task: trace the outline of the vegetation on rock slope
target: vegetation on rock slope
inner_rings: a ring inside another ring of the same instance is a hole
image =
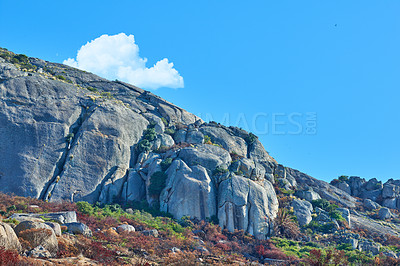
[[[349,264],[394,265],[400,261],[380,254],[375,256],[356,250],[351,250],[348,245],[336,244],[334,234],[327,234],[309,233],[306,228],[299,228],[293,217],[289,215],[278,217],[276,226],[282,234],[278,237],[273,237],[268,240],[257,240],[241,230],[231,233],[210,222],[194,220],[186,217],[179,221],[165,217],[154,217],[149,213],[144,211],[131,209],[125,210],[118,205],[94,206],[85,202],[56,204],[44,202],[36,199],[12,196],[0,194],[0,211],[4,222],[13,223],[19,222],[5,219],[14,213],[23,212],[31,212],[40,213],[76,210],[78,216],[78,220],[88,225],[94,233],[92,239],[81,235],[72,235],[64,232],[62,236],[58,237],[59,247],[57,258],[43,259],[49,262],[66,261],[74,257],[83,256],[99,263],[110,265],[122,265],[126,264],[141,265],[164,264],[188,265],[201,264],[235,264],[255,261],[263,263],[271,260],[284,260],[291,264],[314,265],[345,265]],[[0,250],[0,265],[22,265],[39,263],[39,259],[27,258],[13,251]],[[395,237],[388,237],[385,242],[389,250],[400,250],[400,239]],[[134,225],[136,232],[118,232],[112,229],[122,224]],[[144,230],[157,229],[158,237],[143,234]],[[306,235],[311,236],[309,241],[305,241]]]

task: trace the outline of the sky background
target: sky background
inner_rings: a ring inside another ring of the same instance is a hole
[[[400,133],[399,91],[400,79],[400,1],[238,1],[117,1],[112,4],[108,1],[23,1],[0,0],[0,46],[15,52],[60,63],[69,58],[76,58],[77,52],[83,45],[105,34],[112,35],[123,33],[133,35],[141,58],[147,58],[147,69],[166,57],[184,81],[184,88],[163,87],[152,91],[167,100],[205,119],[238,126],[258,134],[267,151],[281,164],[298,169],[319,179],[330,180],[340,175],[352,175],[383,180],[400,177],[399,169]]]

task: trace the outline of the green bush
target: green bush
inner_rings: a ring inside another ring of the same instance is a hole
[[[168,129],[165,129],[164,133],[170,135],[174,135],[175,134],[175,130],[171,128],[166,128]]]
[[[152,141],[156,138],[156,134],[155,129],[154,127],[149,127],[144,133],[144,139],[147,139],[148,141]]]
[[[88,86],[89,87],[85,88],[92,92],[98,92],[98,90],[99,89],[95,88]]]
[[[93,215],[94,211],[94,210],[93,206],[89,203],[84,201],[80,201],[76,203],[77,209],[82,213],[89,215]]]
[[[163,172],[161,171],[157,171],[151,176],[150,181],[150,185],[148,190],[150,195],[157,197],[160,195],[161,191],[165,188],[166,184],[167,175]]]
[[[329,211],[329,216],[333,219],[340,221],[344,221],[345,220],[342,216],[341,212],[337,211],[338,210],[334,210],[330,212]]]
[[[168,121],[163,117],[161,117],[161,119],[163,123],[165,126],[166,128],[168,125]]]
[[[141,140],[138,144],[138,148],[140,152],[146,152],[151,150],[151,143],[146,139]]]
[[[167,158],[163,160],[160,165],[162,170],[162,171],[166,171],[168,169],[172,162],[172,158]]]
[[[66,78],[62,75],[56,75],[55,77],[58,79],[65,81],[66,81]]]
[[[219,166],[213,171],[213,175],[221,175],[226,173],[230,170],[221,167]]]
[[[204,143],[207,144],[212,144],[211,138],[207,135],[204,135]]]
[[[318,207],[324,210],[328,210],[327,209],[330,205],[329,201],[328,201],[325,199],[319,199],[315,200],[312,200],[311,202],[313,206],[314,210],[317,206]]]
[[[257,136],[252,133],[249,133],[245,138],[245,140],[247,143],[249,145],[255,142],[258,138]]]
[[[345,182],[349,180],[348,177],[349,176],[342,175],[338,177],[338,180]]]
[[[352,245],[348,243],[341,243],[343,244],[339,244],[336,249],[341,250],[345,250],[349,251],[353,250]]]

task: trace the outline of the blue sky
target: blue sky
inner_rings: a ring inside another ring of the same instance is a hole
[[[180,1],[118,1],[112,4],[108,1],[18,1],[0,0],[0,23],[3,27],[0,36],[0,46],[16,52],[60,63],[69,58],[75,58],[81,46],[105,34],[112,35],[123,33],[134,36],[141,57],[148,59],[147,68],[167,57],[184,81],[184,88],[158,88],[155,93],[195,114],[231,125],[238,125],[258,134],[265,147],[280,163],[300,170],[320,179],[329,180],[342,174],[381,179],[400,178],[398,167],[400,144],[399,136],[400,124],[399,100],[400,70],[400,21],[398,17],[400,2],[396,1]]]

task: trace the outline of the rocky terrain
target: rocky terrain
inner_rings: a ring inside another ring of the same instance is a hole
[[[180,238],[190,238],[192,244],[175,248],[185,250],[197,264],[202,262],[204,253],[211,255],[222,252],[239,255],[229,261],[287,264],[301,262],[311,264],[324,261],[329,264],[337,258],[346,258],[340,263],[374,263],[378,260],[395,263],[400,252],[398,217],[400,206],[400,180],[389,180],[384,184],[375,179],[367,181],[359,177],[342,176],[329,183],[314,178],[297,170],[281,165],[272,158],[255,135],[235,127],[227,127],[215,122],[207,122],[151,93],[120,81],[110,81],[89,73],[63,65],[15,54],[0,48],[0,191],[56,206],[60,203],[71,208],[60,208],[64,211],[77,211],[84,223],[80,223],[68,213],[46,215],[29,207],[14,210],[7,209],[17,205],[4,206],[2,217],[16,226],[13,231],[7,223],[2,222],[4,239],[14,239],[12,243],[1,241],[3,248],[17,250],[25,255],[44,253],[43,257],[56,259],[63,257],[56,245],[66,239],[82,243],[94,237],[92,231],[102,232],[103,239],[107,231],[119,240],[119,233],[127,234],[134,231],[132,223],[144,223],[132,217],[134,209],[146,210],[156,215],[167,215],[191,234]],[[110,210],[110,206],[123,206],[107,229],[87,218],[104,219],[98,212],[87,211],[94,206]],[[46,229],[51,243],[34,242],[21,248],[21,233],[32,229]],[[161,256],[151,258],[147,251],[139,252],[125,257],[146,258],[151,263],[160,263]],[[151,232],[158,226],[145,226],[148,233],[135,233],[135,237],[154,237]],[[207,237],[206,225],[218,231],[219,239]],[[97,257],[86,254],[78,259],[85,263],[100,263],[87,261]],[[79,231],[83,238],[76,240],[73,234]],[[204,244],[194,246],[193,237]],[[219,258],[211,263],[228,263]],[[218,252],[209,246],[219,246]],[[64,226],[65,236],[60,228],[60,224]],[[112,262],[121,265],[121,259]]]

